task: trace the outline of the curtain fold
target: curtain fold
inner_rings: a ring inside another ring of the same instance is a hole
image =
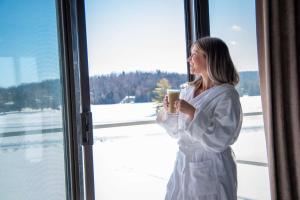
[[[271,191],[271,196],[273,200],[295,200],[300,199],[300,109],[299,105],[300,93],[300,29],[300,0],[256,0],[257,40],[261,94],[263,109],[269,168]]]

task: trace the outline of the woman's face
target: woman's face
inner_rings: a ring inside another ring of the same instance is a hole
[[[194,75],[202,75],[203,73],[207,73],[207,60],[206,55],[205,53],[194,46],[193,46],[191,50],[191,54],[189,58],[188,57],[188,61],[190,65],[190,73]]]

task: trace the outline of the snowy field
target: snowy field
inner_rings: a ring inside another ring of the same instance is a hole
[[[110,128],[94,129],[94,163],[96,199],[103,200],[116,200],[120,199],[129,200],[157,200],[164,199],[165,187],[173,166],[177,149],[176,140],[169,138],[162,128],[155,124],[142,125]],[[61,132],[42,134],[41,129],[56,129],[62,127],[62,115],[61,111],[46,110],[42,111],[34,111],[26,110],[19,113],[9,113],[0,115],[0,199],[34,200],[39,199],[65,199],[63,140]],[[233,147],[237,161],[249,161],[267,163],[262,115],[245,117],[241,134],[237,142]],[[91,105],[94,125],[121,122],[151,120],[155,119],[155,112],[153,103],[135,104]],[[238,166],[239,195],[240,199],[258,199],[265,200],[270,199],[267,166],[245,164],[240,162]],[[244,113],[261,112],[260,97],[241,97]],[[16,136],[19,132],[21,136],[6,137],[11,134]]]
[[[0,138],[3,133],[7,134],[18,131],[22,131],[23,132],[35,130],[47,129],[62,128],[62,114],[61,110],[48,110],[46,109],[42,111],[36,110],[25,109],[20,112],[0,113]],[[93,123],[94,125],[120,122],[137,121],[151,120],[155,119],[155,103],[137,103],[135,104],[122,104],[100,105],[91,105],[91,108],[93,116]],[[241,98],[241,101],[244,113],[258,112],[262,111],[260,103],[260,96],[250,97],[246,96]],[[249,126],[259,123],[258,125],[262,126],[262,122],[258,122],[254,121],[254,124],[243,124]]]

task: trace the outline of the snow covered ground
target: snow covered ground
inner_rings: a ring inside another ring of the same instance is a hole
[[[0,114],[0,138],[2,133],[5,133],[19,131],[25,131],[46,129],[53,128],[62,128],[62,114],[61,110],[48,110],[46,109],[42,111],[26,109],[22,112],[18,112],[4,113]],[[155,119],[155,103],[137,103],[135,104],[122,104],[100,105],[91,105],[91,108],[93,116],[93,121],[94,125],[101,124],[121,122],[136,121],[151,120]],[[244,113],[255,112],[262,112],[260,101],[260,97],[256,96],[252,97],[245,96],[241,98],[243,110]]]
[[[97,199],[105,199],[109,200],[118,199],[164,199],[165,189],[166,184],[172,170],[177,150],[176,140],[172,139],[166,134],[162,128],[155,124],[144,125],[103,129],[97,129],[95,132],[94,158],[95,185]],[[265,200],[270,199],[269,193],[268,172],[267,167],[243,164],[238,164],[238,173],[239,189],[238,193],[241,199],[258,199]],[[266,163],[267,161],[265,150],[265,143],[263,131],[257,129],[253,131],[249,130],[244,130],[240,136],[237,143],[233,146],[237,160],[242,160]]]
[[[164,199],[165,187],[173,166],[177,149],[176,141],[170,138],[160,126],[154,124],[96,129],[94,135],[95,142],[94,149],[94,163],[96,199],[111,200],[123,199],[138,200],[157,200]],[[62,112],[57,110],[27,111],[18,113],[7,113],[0,116],[0,199],[65,199],[63,140],[61,132],[42,134],[37,131],[44,129],[62,128]],[[241,134],[237,142],[233,147],[237,160],[242,160],[267,163],[262,115],[245,117]],[[93,119],[94,124],[102,124],[131,121],[152,120],[156,117],[153,103],[135,104],[92,105]],[[239,199],[260,199],[265,200],[270,199],[267,167],[245,164],[238,164]],[[241,97],[244,113],[261,112],[260,97]],[[14,132],[14,134],[21,132],[23,136],[4,137]],[[34,135],[25,134],[33,130],[37,130]]]

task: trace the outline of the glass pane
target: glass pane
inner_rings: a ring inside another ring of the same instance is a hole
[[[0,84],[0,193],[0,199],[38,200],[43,199],[51,200],[66,199],[65,176],[64,145],[63,135],[62,90],[60,75],[60,64],[57,29],[56,1],[42,1],[38,0],[22,1],[0,0],[0,71],[1,75]]]
[[[177,148],[176,140],[171,139],[162,128],[155,124],[155,115],[167,87],[179,88],[181,84],[187,81],[187,72],[184,15],[184,6],[183,1],[164,0],[142,1],[133,0],[129,1],[117,0],[107,1],[101,0],[99,1],[86,1],[87,34],[89,58],[91,107],[93,113],[94,131],[94,166],[96,199],[103,199],[108,200],[121,199],[144,200],[163,199],[166,191],[166,186],[174,164]]]
[[[255,0],[230,0],[226,1],[216,0],[209,0],[210,26],[211,36],[221,38],[227,43],[234,63],[240,74],[240,82],[237,87],[237,89],[241,97],[241,101],[244,114],[243,125],[241,133],[237,141],[233,146],[238,165],[238,196],[242,199],[270,199],[269,182],[267,163],[267,158],[262,109],[259,86],[258,63],[257,59],[255,5]]]

